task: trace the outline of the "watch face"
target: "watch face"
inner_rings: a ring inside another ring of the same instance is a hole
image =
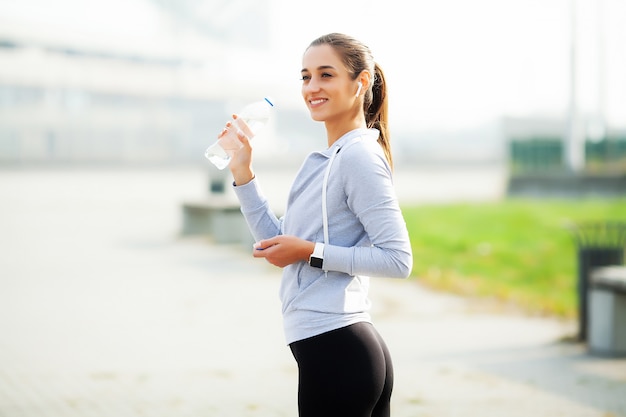
[[[323,264],[323,260],[322,258],[312,257],[310,259],[310,266],[318,268],[322,268]]]

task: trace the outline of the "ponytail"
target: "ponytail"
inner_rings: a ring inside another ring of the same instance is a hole
[[[377,129],[380,133],[378,142],[383,149],[386,158],[393,171],[393,162],[390,141],[390,136],[388,124],[388,106],[387,87],[386,82],[382,68],[376,62],[371,94],[366,94],[364,102],[364,109],[367,127]]]

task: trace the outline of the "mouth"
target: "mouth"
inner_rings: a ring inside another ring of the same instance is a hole
[[[317,99],[313,99],[309,100],[309,104],[313,107],[320,105],[329,100],[321,98],[315,98]]]

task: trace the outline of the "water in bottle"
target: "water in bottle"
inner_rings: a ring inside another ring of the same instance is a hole
[[[243,146],[237,137],[237,131],[242,129],[245,133],[246,129],[240,124],[240,120],[244,121],[253,135],[256,135],[263,126],[267,124],[271,114],[271,110],[274,106],[273,101],[267,97],[263,100],[252,103],[244,107],[236,119],[232,121],[233,127],[206,150],[205,157],[215,165],[218,169],[222,170],[229,164],[233,154]]]

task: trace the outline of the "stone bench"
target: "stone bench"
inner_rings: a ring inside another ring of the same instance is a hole
[[[593,269],[590,278],[588,327],[589,331],[588,347],[591,353],[606,356],[626,356],[626,266],[608,266]]]
[[[215,243],[224,244],[233,244],[237,243],[251,247],[254,241],[243,215],[240,210],[239,203],[226,196],[212,195],[205,199],[186,202],[182,204],[183,218],[182,235],[208,235]]]

